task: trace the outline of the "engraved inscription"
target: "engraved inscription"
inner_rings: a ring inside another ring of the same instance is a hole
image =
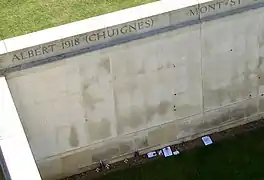
[[[74,39],[62,41],[62,42],[61,46],[63,50],[64,49],[70,48],[76,46],[78,46],[80,43],[80,39],[78,38],[76,38]]]
[[[88,43],[101,40],[104,39],[113,37],[121,35],[129,34],[130,33],[137,32],[143,29],[147,29],[152,27],[154,22],[153,21],[151,18],[149,19],[144,20],[146,21],[140,21],[133,23],[127,24],[123,26],[120,28],[111,28],[101,31],[96,32],[91,34],[88,34],[85,38],[87,43]]]
[[[76,47],[81,46],[86,47],[93,44],[98,41],[115,39],[113,38],[118,37],[120,37],[131,34],[139,32],[145,29],[149,29],[153,27],[154,25],[154,20],[151,18],[146,18],[146,19],[135,21],[137,22],[127,23],[120,27],[108,28],[85,34],[81,36],[69,38],[59,41],[61,42],[52,43],[47,45],[43,45],[36,47],[31,48],[24,51],[20,51],[17,53],[13,55],[12,60],[13,62],[17,62],[25,60],[29,60],[35,57],[36,57],[49,54],[55,52],[62,52],[62,53]]]
[[[191,16],[195,16],[201,14],[208,13],[206,12],[211,12],[221,9],[225,7],[231,7],[236,6],[240,4],[241,4],[241,0],[223,0],[225,1],[221,1],[215,2],[211,4],[203,5],[198,8],[196,8],[190,9],[189,14]]]
[[[13,61],[22,60],[28,59],[34,57],[41,55],[43,55],[54,52],[54,46],[56,46],[56,44],[49,44],[51,45],[44,46],[34,47],[34,48],[24,52],[19,52],[21,53],[15,54],[13,55],[13,59],[12,59]]]

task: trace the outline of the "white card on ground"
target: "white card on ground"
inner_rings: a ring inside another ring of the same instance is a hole
[[[202,136],[202,140],[205,146],[206,144],[206,146],[212,144],[213,144],[213,143],[212,139],[208,136],[204,136],[203,138]]]
[[[177,150],[172,153],[175,155],[179,155],[181,153]]]
[[[148,158],[152,158],[158,155],[157,154],[154,150],[153,152],[151,152],[147,153]]]
[[[163,153],[165,157],[168,157],[173,155],[172,151],[170,147],[166,147],[162,149]]]

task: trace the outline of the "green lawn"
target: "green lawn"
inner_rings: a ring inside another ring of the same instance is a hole
[[[40,30],[75,21],[80,20],[99,15],[135,6],[156,1],[158,0],[0,0],[0,35],[3,39],[24,34]]]
[[[167,159],[160,159],[149,163],[140,167],[129,169],[119,172],[115,172],[104,177],[100,180],[264,180],[264,129],[262,128],[253,132],[234,137],[211,146],[191,150],[183,153],[179,156],[175,156]]]

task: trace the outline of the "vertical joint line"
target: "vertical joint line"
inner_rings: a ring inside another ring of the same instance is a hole
[[[258,56],[257,54],[258,60],[259,62],[257,63],[261,63],[260,60],[260,45],[262,36],[261,29],[262,19],[261,16],[259,20],[260,22],[258,25],[258,36],[257,40],[258,46]],[[257,110],[259,115],[261,111],[260,108],[260,97],[261,99],[260,94],[259,88],[260,90],[260,82],[259,84],[260,79],[259,81],[260,74],[258,74],[257,89],[257,108],[258,106]]]
[[[203,56],[202,35],[203,34],[202,31],[202,19],[200,11],[199,13],[199,32],[200,40],[199,38],[200,42],[200,70],[201,86],[201,94],[202,98],[201,96],[202,106],[202,114],[204,117],[204,111],[205,113],[204,106],[204,94],[203,90],[204,92],[203,83]],[[201,5],[199,1],[199,0],[197,0],[198,2],[198,8],[199,10]]]

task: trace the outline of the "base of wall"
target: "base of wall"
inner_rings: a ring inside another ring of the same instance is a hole
[[[235,134],[240,133],[264,126],[264,120],[262,115],[256,115],[251,117],[240,120],[228,122],[215,128],[207,129],[200,133],[192,134],[188,136],[164,144],[146,148],[140,150],[140,161],[135,162],[133,157],[133,153],[125,154],[108,161],[106,162],[112,165],[110,170],[97,173],[95,170],[98,166],[98,163],[93,163],[92,165],[88,166],[81,167],[82,162],[84,162],[89,156],[90,150],[88,149],[78,153],[74,153],[70,155],[63,157],[56,157],[42,161],[38,162],[38,166],[41,173],[43,179],[46,180],[59,179],[63,178],[68,177],[67,180],[81,179],[85,177],[86,178],[91,179],[96,178],[110,172],[114,171],[119,170],[140,164],[149,161],[149,159],[147,159],[145,154],[150,151],[161,149],[166,146],[170,146],[174,149],[184,151],[198,146],[198,147],[203,145],[200,139],[201,136],[208,135],[210,134],[214,141],[218,141],[224,138],[231,136]],[[64,158],[67,157],[67,161],[75,164],[75,169],[70,168],[73,164],[68,169],[62,168],[62,163],[65,163]],[[130,163],[126,164],[123,161],[124,159],[128,159]],[[69,176],[73,174],[78,174],[70,177]]]

